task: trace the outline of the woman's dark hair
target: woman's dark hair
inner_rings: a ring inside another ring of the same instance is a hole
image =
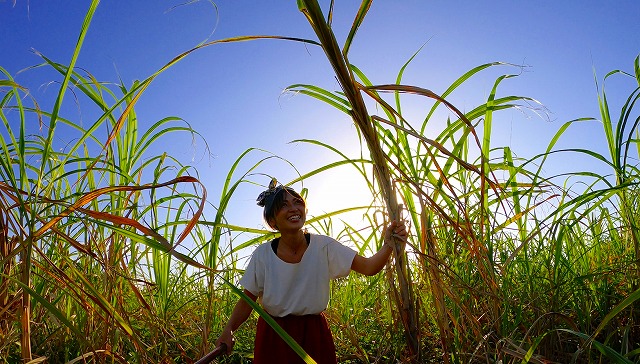
[[[276,192],[271,201],[264,206],[263,217],[265,221],[272,229],[277,230],[275,226],[271,225],[271,220],[275,219],[276,214],[284,205],[286,194],[288,194],[301,201],[306,209],[306,203],[303,197],[297,192],[293,189],[289,187],[284,187],[286,188],[281,188]]]

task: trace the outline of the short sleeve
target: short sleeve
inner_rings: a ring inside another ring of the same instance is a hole
[[[329,278],[334,279],[347,276],[350,273],[353,260],[357,252],[351,248],[344,245],[333,239],[332,238],[327,246],[327,251],[329,267]]]
[[[240,285],[250,292],[256,296],[262,296],[264,288],[264,279],[265,275],[264,266],[264,262],[260,258],[261,254],[261,249],[258,248],[254,251],[242,277],[239,282]]]

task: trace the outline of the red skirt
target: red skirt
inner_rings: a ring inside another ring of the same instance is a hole
[[[326,319],[323,314],[314,315],[273,317],[276,322],[294,339],[317,364],[336,364],[337,360],[334,341]],[[257,324],[253,364],[269,364],[276,363],[291,364],[304,363],[303,359],[298,356],[274,330],[260,317]]]

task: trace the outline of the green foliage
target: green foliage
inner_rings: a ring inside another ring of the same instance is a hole
[[[637,85],[619,110],[611,110],[603,85],[599,92],[600,117],[609,155],[581,149],[557,150],[555,144],[577,122],[591,122],[592,117],[569,121],[559,129],[544,151],[529,160],[518,159],[510,148],[492,145],[492,131],[499,127],[501,111],[535,105],[534,98],[500,94],[500,86],[515,79],[510,73],[498,75],[487,98],[464,114],[446,100],[478,74],[515,66],[489,62],[467,71],[441,93],[402,83],[404,72],[419,51],[403,65],[393,83],[374,86],[364,71],[347,61],[348,50],[372,2],[364,0],[341,49],[329,27],[333,8],[326,17],[315,1],[297,1],[319,36],[319,41],[268,36],[231,38],[205,43],[176,57],[148,78],[129,86],[104,83],[74,66],[98,1],[93,1],[69,65],[61,65],[41,54],[44,66],[57,71],[62,79],[52,111],[45,110],[1,67],[0,116],[4,128],[0,134],[0,260],[0,363],[45,358],[51,362],[188,363],[207,352],[242,292],[232,284],[242,272],[237,254],[276,235],[273,231],[232,225],[224,218],[239,186],[252,181],[264,162],[276,158],[295,169],[287,160],[253,147],[239,156],[228,171],[211,220],[204,212],[208,195],[197,179],[197,171],[169,155],[148,155],[156,142],[185,132],[191,139],[200,136],[187,122],[173,116],[142,124],[134,108],[154,78],[191,53],[213,44],[261,39],[286,39],[323,47],[340,80],[341,91],[326,90],[313,85],[293,84],[289,90],[310,96],[358,119],[362,150],[352,158],[323,141],[307,139],[295,141],[334,152],[337,160],[299,175],[291,184],[347,165],[357,170],[373,195],[372,203],[308,218],[308,229],[351,242],[364,255],[380,247],[381,211],[391,190],[404,207],[412,230],[404,266],[374,277],[352,276],[334,282],[328,315],[341,362],[571,362],[639,362],[640,237],[638,213],[638,190],[640,57],[635,59],[633,73],[614,70],[604,77],[627,76]],[[586,170],[552,178],[542,174],[544,164],[559,153],[586,156],[612,167],[612,177]],[[62,113],[66,92],[73,87],[90,122],[86,128]],[[240,330],[235,353],[220,362],[249,363],[252,354],[253,329]],[[417,321],[406,320],[399,277],[405,274]],[[402,112],[407,97],[423,100],[425,115],[411,119]],[[340,214],[359,211],[370,225],[365,228],[350,225]],[[41,135],[29,135],[26,126],[35,121],[47,126]],[[575,177],[585,186],[577,192],[568,183]],[[250,158],[257,158],[244,172],[238,169]],[[389,186],[377,184],[381,176],[389,177]],[[388,176],[373,171],[384,163]],[[408,335],[417,335],[417,354]],[[66,144],[56,144],[64,129]],[[379,115],[368,113],[369,106],[381,111]],[[256,313],[269,317],[255,304]],[[245,326],[255,324],[255,314]]]

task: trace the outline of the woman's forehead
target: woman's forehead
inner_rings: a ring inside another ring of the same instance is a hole
[[[287,191],[285,191],[283,198],[284,201],[288,201],[301,200],[301,198]]]
[[[283,193],[283,196],[282,201],[285,202],[294,202],[299,201],[304,203],[304,202],[303,198],[296,193],[294,191],[293,193],[285,190]]]

